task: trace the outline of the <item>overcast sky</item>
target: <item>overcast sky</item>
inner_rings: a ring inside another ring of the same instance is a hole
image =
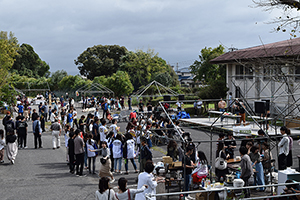
[[[275,25],[265,24],[281,12],[278,11],[265,12],[260,8],[253,8],[253,0],[128,0],[54,0],[50,1],[38,0],[0,0],[0,31],[12,31],[18,39],[20,44],[25,43],[32,45],[39,57],[49,64],[51,73],[62,69],[73,75],[80,73],[73,61],[87,48],[96,45],[117,45],[124,46],[129,50],[133,51],[140,49],[145,51],[149,48],[154,49],[164,60],[173,65],[179,62],[179,67],[187,66],[193,63],[198,57],[200,50],[206,47],[217,47],[220,43],[226,47],[235,47],[240,49],[279,41],[289,39],[289,33],[275,33],[271,32]]]

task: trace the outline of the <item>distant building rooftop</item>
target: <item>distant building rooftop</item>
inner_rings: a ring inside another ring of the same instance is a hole
[[[260,58],[288,57],[289,56],[291,57],[300,56],[300,38],[294,38],[296,39],[291,39],[273,43],[243,49],[226,53],[216,58],[211,60],[210,62],[214,64],[218,64],[239,61],[244,60],[248,60]]]

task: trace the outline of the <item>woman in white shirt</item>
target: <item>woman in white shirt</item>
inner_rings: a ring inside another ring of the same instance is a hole
[[[114,190],[109,187],[109,178],[107,177],[103,177],[99,180],[99,184],[98,186],[99,188],[100,189],[95,192],[95,199],[98,200],[117,200],[115,194]]]
[[[139,193],[144,192],[147,187],[148,189],[148,186],[147,185],[143,185],[140,189],[127,189],[127,179],[123,177],[122,177],[118,180],[119,192],[114,194],[118,200],[128,200],[130,196],[130,199],[133,199],[136,194]]]
[[[145,165],[145,172],[140,173],[138,177],[138,184],[137,188],[140,189],[145,185],[148,185],[148,188],[145,189],[144,192],[143,192],[136,194],[136,196],[135,200],[146,200],[145,194],[156,194],[156,190],[157,184],[160,179],[158,177],[156,178],[153,176],[152,171],[154,170],[154,166],[151,161],[147,161]],[[152,197],[151,200],[156,200],[156,197]]]

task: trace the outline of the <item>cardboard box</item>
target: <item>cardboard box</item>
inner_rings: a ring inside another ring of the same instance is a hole
[[[172,165],[174,167],[182,167],[182,162],[180,161],[176,162],[173,162]]]
[[[169,156],[163,156],[162,159],[163,157],[163,162],[164,164],[168,164],[171,165],[173,161],[171,157]]]

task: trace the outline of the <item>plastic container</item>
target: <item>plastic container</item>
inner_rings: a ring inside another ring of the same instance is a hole
[[[234,179],[233,182],[233,186],[236,187],[243,187],[244,185],[244,181],[241,179]]]

